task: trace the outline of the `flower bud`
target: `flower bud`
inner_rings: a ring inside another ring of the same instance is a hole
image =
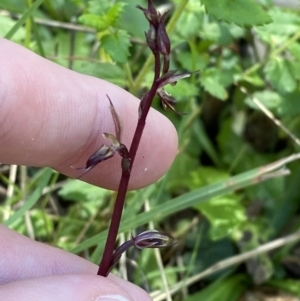
[[[146,39],[147,44],[150,49],[155,53],[158,52],[158,48],[156,42],[156,31],[155,27],[151,24],[150,23],[150,27],[147,33],[145,33]]]
[[[156,230],[149,230],[141,233],[135,237],[132,237],[133,242],[135,247],[140,249],[149,248],[160,248],[168,246],[170,244],[170,240],[173,240],[173,238],[170,234],[160,232]]]
[[[165,13],[161,18],[158,24],[157,35],[157,42],[159,50],[159,52],[163,55],[169,55],[170,53],[171,46],[170,44],[170,40],[166,31],[165,25],[164,22],[166,15]]]
[[[152,1],[153,0],[148,0],[148,7],[147,9],[143,8],[142,7],[138,5],[137,8],[141,9],[143,11],[146,18],[149,22],[151,24],[155,26],[157,26],[160,18],[160,14],[159,13],[156,9]]]

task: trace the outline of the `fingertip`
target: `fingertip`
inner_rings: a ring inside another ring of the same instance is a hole
[[[5,300],[10,301],[17,300],[21,297],[23,301],[34,301],[41,300],[46,301],[50,300],[63,301],[67,300],[78,301],[98,301],[102,300],[117,301],[151,301],[150,297],[142,290],[136,287],[133,294],[132,291],[133,285],[130,284],[121,286],[116,282],[106,278],[94,275],[73,274],[71,275],[58,275],[36,278],[27,279],[20,281],[13,282],[0,286],[0,300]]]
[[[76,178],[80,176],[81,172],[70,167],[84,167],[87,160],[102,144],[107,142],[102,136],[103,131],[114,134],[114,124],[109,109],[108,94],[120,118],[123,131],[122,142],[129,148],[137,125],[139,100],[135,97],[121,88],[102,80],[74,72],[44,59],[24,48],[6,40],[0,40],[1,53],[0,60],[0,83],[3,88],[0,92],[0,119],[2,123],[0,129],[1,146],[0,153],[0,159],[2,163],[38,166],[49,166],[69,176]],[[173,162],[177,149],[177,135],[174,127],[168,119],[157,111],[151,109],[147,118],[145,128],[133,167],[129,187],[134,190],[148,185],[159,179],[167,170]],[[110,189],[117,189],[121,173],[121,158],[116,154],[115,157],[99,164],[92,170],[83,176],[84,181]]]
[[[131,295],[134,300],[140,300],[145,301],[152,300],[147,292],[136,285],[116,276],[112,274],[110,274],[107,278],[114,282],[125,290],[130,292]]]

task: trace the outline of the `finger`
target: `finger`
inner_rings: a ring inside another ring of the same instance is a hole
[[[5,284],[17,282],[23,280],[56,275],[79,274],[97,275],[98,266],[80,257],[57,248],[52,247],[32,240],[1,225],[0,226],[0,251],[1,249],[0,264],[1,269],[0,278],[0,289]],[[140,296],[144,296],[145,292],[138,287],[111,274],[108,278],[112,282],[121,287],[132,295],[134,300],[148,300],[145,296],[144,299],[139,299]]]
[[[11,42],[1,39],[0,44],[0,87],[0,139],[1,143],[0,154],[0,162],[39,166],[50,166],[59,171],[72,177],[80,176],[80,171],[74,170],[69,166],[82,167],[93,152],[106,142],[102,136],[103,131],[114,134],[114,126],[112,117],[109,110],[109,104],[106,94],[110,97],[120,118],[123,131],[123,137],[122,142],[129,148],[138,119],[138,110],[139,100],[119,87],[102,80],[79,74],[48,61],[25,49]],[[150,184],[163,175],[173,161],[177,147],[177,136],[173,126],[164,116],[152,109],[148,116],[145,129],[133,168],[130,185],[132,189],[141,187]],[[120,164],[120,157],[117,156],[100,164],[82,178],[88,182],[111,189],[116,189],[119,181],[121,171]]]
[[[80,257],[57,248],[52,247],[32,240],[5,227],[0,224],[0,251],[1,249],[0,264],[1,269],[0,278],[0,285],[7,283],[25,279],[52,275],[67,274],[91,274],[96,275],[98,267],[95,265]]]
[[[13,301],[22,299],[24,301],[54,301],[52,300],[61,301],[69,300],[76,301],[150,301],[151,299],[145,292],[129,283],[127,287],[121,286],[107,278],[90,275],[78,275],[60,275],[29,279],[21,281],[14,282],[0,286],[0,300]]]

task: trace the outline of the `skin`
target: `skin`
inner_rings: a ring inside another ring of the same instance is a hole
[[[111,143],[102,137],[103,132],[114,133],[114,127],[106,94],[110,96],[123,126],[122,142],[129,147],[137,122],[139,100],[124,90],[108,82],[71,71],[42,58],[22,47],[4,39],[0,39],[0,162],[4,164],[15,164],[44,167],[48,166],[70,177],[77,177],[82,173],[72,168],[85,166],[87,158],[104,143]],[[96,276],[97,267],[83,259],[58,249],[35,242],[0,225],[0,268],[0,300],[55,300],[101,300],[100,297],[108,297],[104,300],[114,300],[147,301],[151,299],[144,291],[130,283],[111,275],[107,278]],[[151,110],[147,118],[147,122],[131,175],[130,189],[136,189],[146,186],[160,178],[170,166],[175,156],[177,148],[177,136],[174,127],[165,117],[155,110]],[[120,158],[117,156],[100,164],[81,179],[85,181],[109,189],[117,189],[120,176]]]

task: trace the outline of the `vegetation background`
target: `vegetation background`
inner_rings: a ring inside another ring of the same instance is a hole
[[[129,193],[121,227],[120,242],[125,241],[132,229],[139,232],[152,227],[172,234],[179,243],[162,251],[155,250],[133,251],[124,256],[114,272],[148,290],[155,301],[162,300],[223,300],[297,300],[300,295],[300,247],[299,243],[300,175],[299,151],[300,121],[300,6],[280,6],[268,0],[257,2],[250,0],[171,0],[155,2],[161,11],[170,10],[168,29],[172,44],[171,69],[182,71],[201,70],[190,79],[184,80],[167,90],[178,100],[178,110],[188,114],[180,116],[164,111],[177,128],[180,142],[178,155],[170,171],[158,182],[142,190]],[[10,39],[65,67],[113,82],[140,97],[149,86],[152,76],[150,53],[145,44],[144,33],[148,25],[142,13],[134,7],[138,4],[145,7],[147,2],[142,0],[118,1],[94,0],[0,0],[0,36]],[[67,178],[47,168],[39,169],[30,167],[0,165],[0,221],[11,228],[32,238],[73,252],[99,264],[106,235],[115,193],[77,180]],[[155,101],[154,108],[163,111],[159,103]]]

